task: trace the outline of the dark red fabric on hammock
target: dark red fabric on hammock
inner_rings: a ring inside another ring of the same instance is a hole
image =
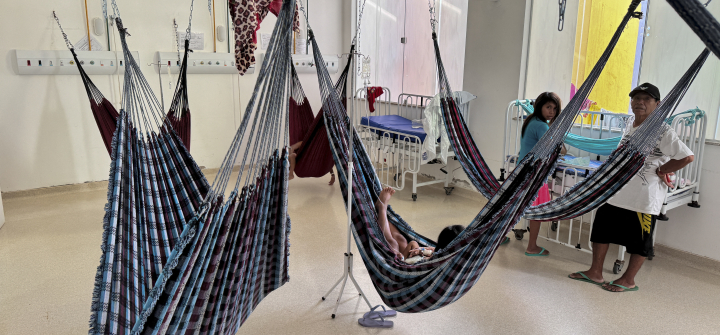
[[[105,146],[110,155],[112,152],[112,141],[113,135],[116,129],[116,122],[119,114],[113,105],[107,99],[103,98],[99,104],[91,97],[90,102],[91,109]]]
[[[73,49],[69,49],[72,53],[84,84],[89,99],[92,112],[108,154],[112,155],[112,140],[116,129],[116,125],[119,114],[113,104],[105,98],[86,73],[83,68]],[[169,121],[175,130],[188,151],[190,150],[190,135],[191,121],[189,108],[185,107],[176,108],[177,105],[187,106],[187,97],[186,74],[181,74],[178,84],[179,88],[176,92],[170,110],[167,115]],[[183,61],[183,68],[186,72],[187,52]],[[180,117],[177,116],[176,109],[183,109]],[[186,40],[186,51],[190,43]]]
[[[292,145],[303,140],[305,136],[309,131],[310,128],[313,123],[315,118],[307,97],[305,97],[300,103],[296,102],[294,98],[290,96],[289,103],[289,143]]]
[[[177,134],[188,151],[190,150],[191,128],[191,116],[189,108],[185,108],[180,117],[177,116],[175,110],[173,109],[170,110],[167,115],[168,120]]]
[[[324,123],[323,110],[321,109],[310,125],[302,140],[303,144],[296,151],[297,156],[294,172],[297,176],[302,178],[313,177],[321,177],[332,171],[334,162]],[[306,97],[304,105],[310,106]]]
[[[293,84],[291,96],[289,100],[290,111],[289,120],[289,137],[291,146],[301,141],[302,145],[296,150],[296,162],[294,173],[300,178],[315,177],[321,177],[332,171],[334,164],[332,153],[324,122],[324,118],[322,108],[315,117],[308,100],[304,93],[295,69],[292,67]],[[335,85],[343,105],[346,107],[347,93],[347,78],[351,63],[348,62],[342,72]],[[295,98],[302,98],[302,102],[298,104]],[[354,44],[349,53],[353,54]],[[382,94],[382,87],[379,92]]]

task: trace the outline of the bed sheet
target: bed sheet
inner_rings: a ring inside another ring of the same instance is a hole
[[[361,122],[362,125],[388,130],[418,137],[422,143],[425,140],[426,134],[423,128],[412,128],[412,121],[399,115],[384,115],[380,116],[376,116],[362,117]],[[407,137],[400,135],[392,134],[392,137],[396,139],[403,140],[407,139],[412,142],[417,140],[413,137]],[[380,131],[375,131],[381,136],[385,133]]]
[[[592,174],[593,171],[588,169],[584,169],[580,167],[574,167],[577,171],[578,176],[583,177],[587,177],[587,175]],[[589,168],[596,169],[603,163],[602,161],[590,160]],[[566,169],[571,167],[562,165],[562,160],[556,167],[555,172],[563,173]],[[518,164],[515,161],[517,157],[509,156],[506,156],[506,160],[513,164]],[[566,155],[562,158],[566,161],[576,158],[575,156],[570,155]]]
[[[580,167],[571,167],[576,169],[579,176],[584,178],[593,173],[593,171],[588,169],[584,169]],[[590,160],[589,168],[593,169],[597,169],[604,162],[595,160]],[[555,171],[561,173],[570,167],[563,165],[561,160],[560,162],[556,167]],[[570,155],[565,155],[564,158],[566,162],[577,157]],[[573,172],[568,172],[571,173]]]

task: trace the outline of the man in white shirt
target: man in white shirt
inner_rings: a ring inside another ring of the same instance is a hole
[[[597,211],[590,239],[593,244],[593,258],[590,270],[571,274],[569,278],[601,285],[605,290],[613,292],[637,291],[638,287],[635,283],[634,279],[653,246],[652,238],[655,227],[656,217],[660,212],[667,190],[670,185],[669,176],[694,161],[694,155],[669,125],[663,124],[664,131],[655,148],[648,156],[643,167],[622,189]],[[620,146],[628,139],[657,107],[660,101],[659,89],[650,83],[644,83],[630,92],[632,110],[635,117],[628,119],[633,125],[626,129]],[[626,272],[618,279],[605,284],[602,273],[602,268],[610,243],[624,245],[631,256]]]

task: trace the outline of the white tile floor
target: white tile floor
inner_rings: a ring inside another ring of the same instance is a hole
[[[337,186],[329,187],[326,178],[318,179],[296,179],[291,182],[290,209],[293,224],[291,233],[290,282],[264,299],[240,330],[239,334],[439,334],[719,334],[720,326],[717,315],[720,304],[720,274],[710,268],[691,266],[684,260],[658,252],[655,259],[646,263],[637,278],[639,292],[610,293],[592,285],[567,279],[568,273],[589,268],[590,255],[548,242],[540,243],[552,252],[549,258],[526,257],[523,253],[526,241],[513,241],[499,250],[485,272],[471,291],[453,305],[429,313],[397,315],[393,330],[367,329],[358,325],[357,320],[368,308],[351,287],[346,288],[336,319],[330,318],[337,290],[324,303],[320,298],[341,275],[346,236],[346,218],[341,195]],[[0,334],[86,334],[95,271],[99,259],[105,189],[100,184],[67,191],[40,192],[24,196],[4,196],[7,223],[0,230]],[[479,211],[484,202],[480,194],[459,189],[447,197],[441,188],[422,188],[417,202],[413,202],[408,191],[398,192],[390,204],[420,233],[434,238],[443,226],[451,224],[467,224]],[[359,258],[355,262],[355,276],[373,304],[381,303]],[[611,248],[606,263],[605,280],[616,278],[611,271],[615,248]]]

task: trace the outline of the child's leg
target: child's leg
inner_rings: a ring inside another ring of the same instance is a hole
[[[375,205],[378,215],[378,224],[383,233],[383,234],[391,249],[398,255],[403,255],[399,249],[399,245],[392,235],[387,217],[387,203],[390,199],[394,191],[393,189],[388,187],[388,188],[383,189],[379,196],[379,198]]]
[[[294,169],[296,165],[296,158],[297,154],[294,151],[302,145],[302,141],[299,142],[294,144],[290,147],[289,161],[290,163],[289,171],[289,175],[288,180],[294,179],[295,175],[294,174]]]

